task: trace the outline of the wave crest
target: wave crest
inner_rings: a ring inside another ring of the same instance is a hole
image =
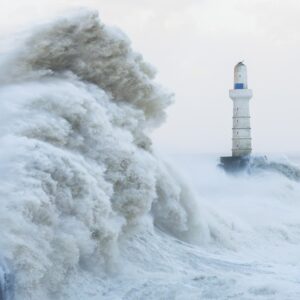
[[[139,55],[131,50],[129,40],[120,31],[103,25],[95,12],[86,11],[57,20],[34,30],[9,56],[9,60],[1,63],[1,74],[2,84],[0,88],[1,109],[0,190],[2,205],[0,223],[2,228],[7,228],[0,239],[0,247],[3,256],[14,262],[16,273],[17,293],[21,299],[47,299],[65,285],[70,274],[82,269],[96,268],[100,273],[113,268],[118,256],[119,240],[144,219],[152,214],[155,224],[181,238],[188,237],[191,227],[199,225],[191,213],[189,201],[193,201],[184,185],[153,153],[147,132],[162,121],[165,115],[164,109],[170,104],[172,96],[153,81],[155,72]]]

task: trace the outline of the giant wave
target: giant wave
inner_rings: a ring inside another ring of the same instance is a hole
[[[118,29],[105,26],[94,11],[85,10],[76,12],[28,31],[8,53],[2,53],[0,66],[1,132],[0,142],[1,194],[1,228],[5,228],[1,235],[0,244],[1,255],[13,263],[16,276],[16,288],[19,299],[49,299],[67,283],[70,274],[91,269],[101,272],[114,272],[117,266],[120,239],[144,222],[145,218],[151,217],[160,228],[182,239],[189,239],[192,226],[200,227],[193,210],[195,200],[183,183],[172,172],[169,167],[154,155],[148,133],[164,120],[166,107],[172,102],[172,95],[154,81],[155,70],[143,60],[141,55],[132,51],[129,39]]]

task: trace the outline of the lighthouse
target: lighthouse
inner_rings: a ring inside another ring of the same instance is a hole
[[[243,62],[239,62],[234,68],[234,82],[233,89],[229,89],[229,95],[233,102],[232,135],[232,156],[225,157],[221,157],[221,166],[226,170],[236,170],[244,168],[248,164],[250,156],[252,150],[251,135],[250,118],[249,101],[252,97],[252,90],[248,89],[247,76],[247,67]]]
[[[247,80],[247,70],[246,66],[243,62],[239,62],[234,69],[234,89],[229,90],[229,95],[233,102],[233,116],[232,139],[232,157],[250,156],[252,150],[251,145],[251,133],[250,120],[249,101],[252,97],[252,90],[248,89]]]

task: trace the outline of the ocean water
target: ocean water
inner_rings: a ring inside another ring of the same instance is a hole
[[[231,177],[218,167],[218,155],[160,155],[154,149],[148,134],[166,120],[165,108],[173,102],[172,94],[156,82],[154,68],[144,61],[142,56],[131,49],[130,40],[118,29],[105,26],[95,11],[79,10],[19,33],[10,40],[2,41],[0,60],[0,227],[0,300],[32,300],[165,299],[298,299],[300,295],[300,201],[299,168],[294,157],[270,157],[268,161],[255,161],[249,171]]]
[[[218,155],[206,155],[175,154],[163,156],[181,175],[181,180],[189,183],[189,190],[196,198],[197,206],[193,206],[199,222],[192,233],[188,242],[171,234],[159,226],[143,227],[122,244],[120,272],[100,282],[101,299],[298,299],[300,294],[299,277],[299,253],[300,239],[299,196],[300,188],[298,180],[283,176],[280,172],[268,171],[245,173],[233,176],[227,174],[217,166],[218,162]],[[269,155],[269,159],[293,168],[297,167],[296,157]],[[98,299],[99,294],[95,293],[91,299]]]

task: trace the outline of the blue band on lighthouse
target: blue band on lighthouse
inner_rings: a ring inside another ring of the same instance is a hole
[[[235,83],[234,85],[234,89],[244,89],[244,84],[242,83]]]

